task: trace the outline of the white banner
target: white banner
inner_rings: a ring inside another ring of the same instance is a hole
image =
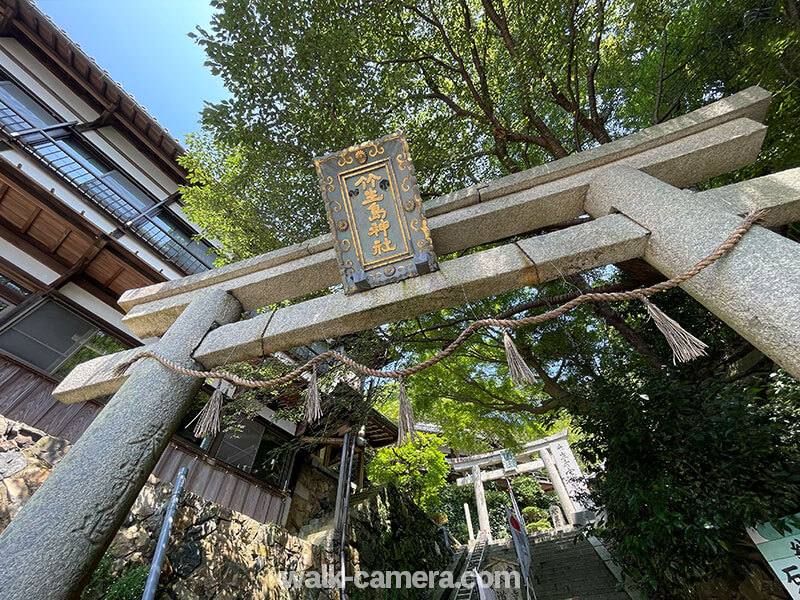
[[[494,590],[488,585],[483,581],[483,579],[476,569],[474,569],[474,574],[476,578],[476,586],[478,587],[479,595],[479,600],[496,600],[496,596]]]
[[[528,537],[524,526],[513,512],[508,506],[505,507],[512,539],[518,560],[522,577],[527,587],[528,585],[528,579],[531,562],[531,556]]]

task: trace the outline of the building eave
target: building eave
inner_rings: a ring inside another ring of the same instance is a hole
[[[117,82],[75,43],[46,15],[31,0],[0,0],[0,36],[12,36],[36,56],[71,89],[100,114],[98,122],[114,127],[124,135],[163,171],[179,184],[186,183],[186,172],[176,161],[177,157],[185,152],[183,146]]]

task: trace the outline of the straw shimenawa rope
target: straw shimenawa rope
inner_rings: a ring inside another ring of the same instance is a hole
[[[368,367],[332,349],[318,355],[285,375],[267,380],[256,380],[246,379],[225,371],[206,371],[185,368],[149,350],[137,353],[133,358],[121,364],[114,371],[122,374],[131,364],[142,358],[153,358],[168,368],[182,374],[207,379],[221,379],[246,388],[268,388],[287,383],[295,379],[305,372],[313,369],[317,364],[334,359],[360,373],[369,377],[399,379],[415,374],[447,358],[477,330],[486,327],[512,328],[537,324],[562,315],[582,304],[589,302],[640,300],[647,297],[676,287],[695,276],[718,260],[734,247],[757,221],[763,217],[765,211],[752,211],[715,250],[683,274],[645,288],[624,292],[586,293],[544,313],[519,319],[501,319],[487,318],[474,321],[460,333],[458,337],[442,351],[422,362],[403,369],[382,371]]]

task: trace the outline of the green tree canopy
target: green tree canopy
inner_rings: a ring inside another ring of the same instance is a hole
[[[770,121],[787,124],[798,118],[798,24],[795,0],[776,1],[754,0],[673,2],[600,0],[506,2],[499,0],[386,0],[379,2],[284,0],[213,0],[216,11],[209,28],[193,34],[208,54],[208,65],[227,85],[232,97],[203,110],[204,135],[189,137],[189,155],[183,159],[194,183],[206,184],[184,190],[190,216],[222,242],[225,258],[242,258],[325,232],[326,225],[311,158],[399,129],[407,131],[425,198],[564,156],[672,117],[753,84],[763,84],[777,95]],[[796,164],[799,155],[792,127],[773,128],[763,163],[773,168]]]
[[[379,449],[367,466],[367,474],[371,482],[378,485],[392,483],[412,498],[424,510],[431,512],[439,506],[439,492],[445,484],[449,468],[443,453],[438,449],[446,444],[439,436],[420,434],[412,441],[400,447],[390,446]]]

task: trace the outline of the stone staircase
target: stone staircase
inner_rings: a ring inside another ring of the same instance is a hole
[[[531,576],[537,600],[630,600],[639,596],[616,590],[618,581],[607,565],[587,538],[576,529],[545,531],[530,536],[531,552]],[[326,514],[312,520],[300,530],[299,537],[315,545],[332,548],[333,534],[333,518],[331,514]],[[497,558],[517,564],[517,558],[511,540],[507,538],[489,542],[481,552],[480,565],[485,566]],[[474,554],[465,547],[457,548],[449,568],[457,579],[463,571],[468,558]],[[449,590],[438,590],[434,597],[438,600],[455,600],[463,597],[457,594],[464,591],[457,588]]]
[[[333,547],[334,517],[330,512],[318,517],[310,520],[309,523],[303,526],[298,533],[299,537],[315,545],[324,547],[331,551]]]
[[[544,532],[530,536],[532,558],[531,563],[531,572],[533,585],[537,600],[571,600],[575,598],[582,600],[630,600],[631,596],[626,591],[616,591],[617,580],[589,541],[577,529],[558,532]],[[484,564],[488,564],[494,557],[517,563],[516,555],[509,539],[492,542],[487,549]]]

